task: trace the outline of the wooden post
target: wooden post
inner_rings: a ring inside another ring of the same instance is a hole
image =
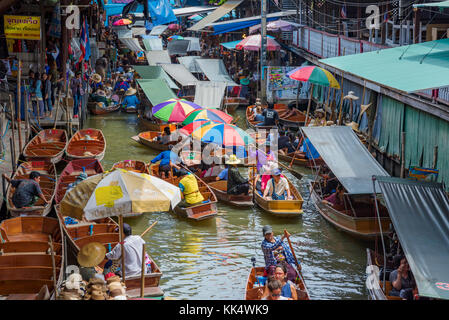
[[[414,17],[414,36],[413,43],[419,43],[421,29],[420,16],[420,10],[417,8],[415,8]]]
[[[297,92],[296,99],[296,109],[299,109],[299,103],[300,87],[300,82],[298,82]]]
[[[14,173],[16,169],[15,168],[15,163],[16,165],[15,158],[15,153],[13,150],[11,153],[11,158],[12,172]],[[12,151],[14,148],[13,140],[14,139],[10,138],[10,147]]]
[[[368,118],[368,150],[371,154],[373,139],[373,129],[378,110],[377,103],[377,101],[378,93],[374,91],[371,92],[370,103],[371,103],[373,108],[375,108],[374,110],[370,107],[366,112],[370,111]]]
[[[126,280],[125,269],[125,260],[124,241],[125,238],[123,230],[124,223],[123,220],[123,215],[120,215],[119,218],[119,224],[120,232],[121,238],[120,236],[121,252],[121,266],[122,276],[122,280],[125,284],[126,286],[125,278]]]
[[[26,131],[26,145],[28,142],[28,140],[30,136],[31,131],[30,129],[29,112],[29,103],[28,94],[25,92],[24,96],[25,100],[25,113]]]
[[[325,121],[327,118],[326,119],[327,114],[327,109],[330,109],[330,95],[332,88],[330,87],[328,87],[328,93],[327,98],[324,105]]]
[[[49,239],[49,244],[51,255],[52,265],[53,277],[54,289],[55,293],[55,297],[59,296],[58,295],[57,281],[56,272],[55,255],[53,245],[52,237],[49,233],[48,237]]]
[[[17,87],[17,107],[18,105],[17,112],[18,134],[19,144],[19,156],[23,150],[22,140],[21,127],[21,60],[19,60],[18,65]]]
[[[142,246],[142,262],[141,279],[141,298],[145,297],[144,296],[145,282],[145,252],[146,254],[145,247],[145,242]]]
[[[436,146],[434,147],[433,162],[433,169],[436,169],[437,165],[438,155],[438,146]]]
[[[12,144],[11,155],[12,153],[14,160],[14,164],[15,162],[16,157],[15,140],[15,128],[14,130],[15,124],[15,117],[14,106],[12,102],[12,97],[10,93],[9,95],[10,104],[11,112],[11,138]]]
[[[401,167],[400,178],[405,178],[405,132],[402,132],[401,135]]]
[[[58,95],[56,103],[56,109],[54,123],[53,129],[57,128],[56,127],[58,115],[59,108],[60,106],[61,92],[58,92]]]
[[[314,84],[312,83],[311,85],[309,99],[307,111],[306,115],[305,122],[304,126],[307,126],[309,114],[312,100],[313,94]]]
[[[365,94],[366,88],[366,81],[364,81],[364,85],[362,95],[362,99],[360,105],[360,111],[358,119],[358,122],[360,122],[362,117],[362,106],[364,103]]]

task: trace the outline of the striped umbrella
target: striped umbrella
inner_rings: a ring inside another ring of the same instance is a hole
[[[179,35],[172,35],[174,36],[169,36],[171,37],[167,38],[168,41],[177,40],[182,40],[185,38]]]
[[[152,112],[155,117],[163,121],[170,122],[180,122],[184,121],[189,113],[197,109],[202,109],[200,106],[192,102],[182,99],[170,99],[157,105],[152,108]]]
[[[287,75],[292,79],[305,82],[308,82],[337,89],[340,89],[340,86],[338,82],[330,72],[322,68],[315,66],[303,66],[305,67],[300,67],[289,72]]]
[[[207,119],[197,119],[199,120],[194,120],[194,121],[184,126],[183,128],[179,129],[179,131],[180,133],[185,135],[188,136],[192,134],[192,132],[206,124],[208,124],[216,121],[212,121]],[[218,122],[216,123],[221,123],[219,122]]]
[[[182,125],[186,125],[196,120],[201,119],[207,119],[220,122],[227,123],[231,123],[233,119],[234,118],[230,115],[222,111],[214,109],[202,109],[198,110],[195,110],[188,114],[186,119],[183,121]]]
[[[225,123],[219,123],[212,121],[210,121],[192,132],[192,137],[205,143],[212,143],[217,144],[221,146],[227,147],[236,146],[245,146],[254,143],[254,139],[248,134],[237,126]]]

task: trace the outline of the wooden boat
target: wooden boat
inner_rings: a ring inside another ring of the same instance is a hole
[[[104,172],[102,165],[98,160],[94,159],[79,159],[70,161],[61,173],[59,177],[58,182],[56,186],[55,203],[58,204],[61,202],[66,192],[68,185],[75,182],[77,177],[82,173],[86,173],[88,177],[94,175]]]
[[[304,158],[300,158],[296,156],[293,162],[296,165],[308,168],[313,168],[318,167],[324,164],[324,160],[320,157],[314,160],[312,160]],[[280,161],[281,160],[291,163],[293,156],[294,153],[283,155],[280,153],[278,153],[278,157]]]
[[[157,150],[164,151],[168,150],[168,145],[172,143],[172,145],[177,143],[177,141],[173,141],[168,144],[163,144],[157,141],[152,140],[161,134],[161,132],[151,131],[141,132],[138,136],[132,138],[133,140],[151,148]]]
[[[119,228],[118,224],[111,218],[106,218],[93,221],[78,221],[80,223],[65,225],[65,217],[56,204],[55,208],[59,222],[67,240],[68,256],[69,263],[77,264],[76,257],[80,249],[85,245],[92,242],[100,242],[105,246],[107,252],[111,251],[120,241]],[[160,297],[164,294],[159,285],[160,280],[162,273],[155,261],[150,257],[152,261],[151,265],[153,273],[145,275],[145,286],[144,293],[145,297]],[[136,297],[140,297],[141,279],[140,275],[131,277],[126,277],[127,296],[132,298]],[[99,266],[104,268],[105,259]]]
[[[47,161],[55,164],[59,162],[62,158],[68,142],[67,134],[65,130],[55,129],[47,129],[39,132],[25,147],[23,153],[26,161]]]
[[[21,215],[32,215],[45,216],[51,211],[51,204],[55,195],[57,176],[55,167],[53,163],[41,161],[29,161],[21,164],[12,178],[13,180],[28,179],[31,172],[36,171],[40,173],[41,175],[39,184],[44,196],[49,202],[49,204],[45,204],[43,200],[39,198],[34,205],[35,206],[30,207],[16,208],[11,201],[15,190],[12,186],[9,187],[6,195],[7,201],[7,207],[13,217]]]
[[[311,182],[310,187],[311,199],[314,203],[316,208],[323,217],[333,225],[339,229],[346,232],[355,237],[366,240],[372,240],[381,235],[379,227],[378,220],[374,204],[374,200],[369,197],[372,195],[363,195],[360,197],[345,197],[345,207],[338,210],[328,205],[323,203],[320,194],[320,184]],[[387,208],[379,203],[379,207],[380,217],[383,233],[387,234],[391,221],[389,217]]]
[[[393,265],[391,261],[387,261],[386,265],[387,269],[386,279],[385,284],[385,290],[383,287],[383,275],[381,279],[377,278],[375,280],[380,285],[376,287],[376,283],[373,283],[373,286],[367,287],[369,295],[369,299],[374,300],[402,300],[402,298],[395,296],[390,296],[389,293],[392,289],[392,284],[389,280],[389,270],[393,270]],[[369,269],[370,270],[384,268],[384,258],[383,256],[368,248],[367,249],[367,273]],[[376,276],[375,274],[370,276]],[[370,277],[369,273],[367,276]]]
[[[103,158],[105,153],[106,147],[106,141],[104,136],[101,130],[89,128],[90,129],[84,129],[77,131],[74,135],[70,140],[67,147],[66,153],[69,160],[82,159],[86,159],[90,158],[99,160],[100,162]]]
[[[247,195],[233,195],[227,194],[227,181],[223,180],[218,181],[213,181],[208,183],[208,185],[216,195],[218,200],[231,205],[242,207],[253,207],[253,197],[251,192]]]
[[[127,113],[137,113],[137,109],[138,111],[137,107],[122,107],[122,110]]]
[[[0,296],[7,296],[6,300],[30,300],[55,299],[55,283],[58,288],[62,281],[64,267],[64,251],[62,231],[57,219],[46,217],[17,217],[5,220],[0,225],[0,229],[2,241],[0,244],[0,249],[2,253],[0,256]],[[53,255],[51,252],[49,242],[49,237],[51,237],[53,250]]]
[[[265,268],[263,267],[252,267],[250,273],[248,277],[244,300],[261,300],[266,286],[262,286],[257,279],[262,276],[263,276]],[[310,300],[310,297],[302,275],[300,272],[297,277],[295,282],[298,300]]]
[[[170,131],[175,131],[176,129],[176,125],[174,124],[164,124],[159,120],[158,120],[155,122],[150,120],[143,117],[139,117],[139,124],[145,128],[149,131],[151,131],[162,132],[166,126],[170,128]]]
[[[149,171],[147,166],[144,161],[132,160],[124,160],[114,164],[111,169],[111,171],[118,168],[139,173],[144,173],[149,174]]]
[[[261,209],[265,211],[273,214],[277,216],[288,217],[300,216],[303,212],[303,199],[301,195],[297,189],[290,181],[286,176],[284,176],[287,180],[289,184],[290,190],[293,200],[265,200],[257,191],[255,195],[255,200],[257,204]],[[250,184],[253,184],[254,177],[253,174],[254,169],[253,166],[250,170]]]
[[[87,105],[88,109],[92,115],[101,115],[114,112],[119,110],[121,106],[119,105],[121,104],[115,104],[111,106],[104,108],[100,106],[101,105],[95,102],[89,102]]]
[[[262,122],[259,122],[254,120],[250,120],[249,118],[252,114],[252,110],[255,106],[256,105],[251,105],[247,107],[246,112],[246,119],[247,125],[251,128],[255,130],[258,129],[266,129],[267,131],[267,136],[268,134],[270,129],[275,128],[277,127],[275,126],[256,126]],[[278,113],[286,110],[287,106],[284,104],[275,104],[274,108]]]
[[[217,215],[217,199],[214,193],[205,182],[197,177],[198,184],[199,190],[203,197],[204,197],[204,201],[208,201],[207,203],[203,203],[196,205],[188,207],[183,207],[177,206],[174,210],[175,213],[182,217],[197,221],[207,219],[213,217]],[[154,176],[159,177],[159,164],[155,164],[150,167],[150,174]],[[169,182],[176,186],[178,186],[181,177],[171,177],[173,176],[164,179]]]
[[[291,127],[298,128],[304,126],[305,126],[306,114],[303,114],[305,113],[299,111],[300,113],[299,115],[295,115],[288,118],[282,117],[279,118],[279,122],[283,125],[287,127]],[[310,123],[310,122],[312,118],[310,114],[309,115],[308,123]]]

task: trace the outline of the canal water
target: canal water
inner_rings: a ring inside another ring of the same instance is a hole
[[[303,275],[312,299],[366,299],[367,293],[365,287],[366,247],[373,244],[355,239],[337,230],[323,219],[308,200],[309,195],[307,186],[313,177],[311,171],[298,167],[294,168],[306,174],[302,180],[298,180],[289,173],[285,174],[300,191],[304,199],[304,215],[298,218],[278,218],[262,211],[258,208],[240,209],[218,203],[218,216],[205,221],[193,222],[177,217],[174,213],[147,213],[138,217],[124,220],[132,226],[134,234],[140,234],[152,223],[157,220],[158,224],[143,237],[148,244],[151,255],[162,271],[161,286],[167,296],[179,299],[206,299],[223,300],[244,298],[246,281],[251,267],[251,258],[256,256],[256,265],[261,266],[265,265],[260,245],[263,238],[262,231],[263,225],[272,225],[275,235],[280,235],[285,228],[289,231],[295,252],[302,265]],[[128,159],[142,160],[148,162],[159,153],[130,139],[145,129],[140,128],[135,114],[127,114],[119,112],[102,116],[89,116],[85,128],[97,128],[103,131],[107,143],[106,154],[102,162],[105,170],[109,170],[115,162]],[[244,108],[236,110],[234,116],[240,115],[239,127],[246,128]]]

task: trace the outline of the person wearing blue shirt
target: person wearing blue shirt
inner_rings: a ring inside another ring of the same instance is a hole
[[[37,101],[36,106],[35,115],[40,117],[43,118],[44,116],[44,104],[42,90],[42,83],[39,72],[35,72],[35,79],[34,86],[31,91],[34,95]]]
[[[175,169],[179,170],[181,168],[175,164],[181,162],[181,161],[177,154],[170,150],[174,147],[171,144],[167,147],[170,149],[162,152],[153,159],[151,160],[151,164],[153,164],[159,161],[160,161],[159,169],[159,173],[163,179],[170,176],[171,175],[169,175],[172,169],[172,165]]]
[[[301,152],[304,153],[306,158],[309,159],[316,159],[320,157],[319,153],[318,152],[310,141],[309,138],[306,138],[303,143],[300,149]]]
[[[216,181],[223,180],[227,180],[228,174],[228,166],[226,166],[226,168],[220,172],[216,179]]]
[[[123,79],[125,78],[120,78],[117,82],[114,88],[114,91],[118,91],[123,90],[125,91],[129,89],[130,85]]]
[[[136,96],[136,89],[132,88],[130,88],[126,91],[125,96],[125,97],[122,103],[122,106],[126,109],[130,108],[131,109],[137,109],[137,107],[140,103],[140,102]]]

